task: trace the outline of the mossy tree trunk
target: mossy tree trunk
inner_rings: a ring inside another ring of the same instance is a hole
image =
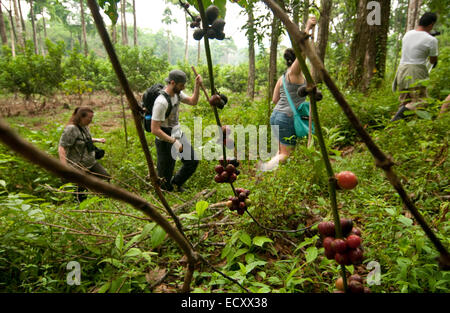
[[[86,30],[86,26],[84,8],[84,0],[80,0],[80,7],[81,17],[82,35],[82,45],[84,49],[84,55],[87,56],[88,54],[87,37]]]
[[[320,17],[318,23],[319,25],[317,39],[317,45],[316,47],[317,53],[322,62],[324,62],[328,42],[329,28],[331,14],[332,4],[332,0],[321,0],[321,4]],[[321,78],[318,72],[314,70],[313,73],[314,80],[316,83],[321,82]]]
[[[7,45],[8,43],[8,41],[6,32],[6,28],[4,18],[3,16],[2,5],[0,5],[0,36],[2,41],[2,45]]]

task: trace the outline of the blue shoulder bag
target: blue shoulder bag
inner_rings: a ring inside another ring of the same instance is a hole
[[[296,135],[299,138],[307,136],[309,132],[309,102],[303,102],[296,108],[288,91],[285,84],[285,75],[283,75],[283,87],[287,98],[291,108],[293,112],[294,124]],[[312,122],[312,133],[314,133],[314,125]]]

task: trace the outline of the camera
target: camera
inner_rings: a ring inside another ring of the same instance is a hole
[[[442,33],[440,31],[432,30],[430,33],[430,35],[434,36],[432,37],[438,36]]]
[[[92,141],[90,140],[85,143],[86,145],[87,151],[90,152],[94,151],[95,149],[95,147]]]

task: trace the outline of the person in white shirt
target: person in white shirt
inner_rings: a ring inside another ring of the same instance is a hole
[[[193,95],[190,97],[183,93],[187,79],[186,74],[180,70],[172,70],[166,80],[167,86],[161,91],[167,95],[161,94],[155,100],[153,108],[151,126],[151,132],[156,136],[155,143],[157,151],[157,168],[158,176],[164,179],[161,188],[168,191],[172,191],[176,186],[176,191],[181,192],[185,190],[181,187],[192,175],[195,171],[199,162],[187,137],[181,133],[179,122],[179,108],[180,102],[190,105],[197,105],[199,98],[199,90],[202,79],[200,75],[197,75]],[[176,161],[176,156],[181,156],[183,165],[173,177],[173,173]],[[171,108],[170,113],[166,119],[166,112],[169,107],[168,100],[170,96]]]
[[[422,102],[421,99],[427,96],[426,87],[417,83],[417,81],[429,78],[429,70],[427,66],[428,61],[432,67],[437,64],[438,48],[438,40],[430,34],[437,20],[436,14],[431,12],[427,12],[420,18],[418,27],[414,30],[408,31],[404,36],[402,42],[402,55],[399,67],[396,74],[393,84],[393,92],[397,89],[401,92],[399,97],[400,105],[399,109],[391,121],[393,121],[404,118],[404,112],[407,110],[414,110]]]

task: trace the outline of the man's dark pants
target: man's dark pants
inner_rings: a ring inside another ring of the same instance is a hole
[[[182,166],[177,173],[173,176],[176,160],[172,156],[172,152],[171,152],[173,144],[155,138],[155,143],[157,151],[157,168],[158,176],[165,179],[165,181],[161,187],[166,190],[173,191],[173,183],[180,187],[194,174],[199,162],[195,157],[194,149],[184,135],[180,140],[183,145],[183,153],[180,155],[181,157]],[[170,136],[172,128],[160,127],[164,132]]]

